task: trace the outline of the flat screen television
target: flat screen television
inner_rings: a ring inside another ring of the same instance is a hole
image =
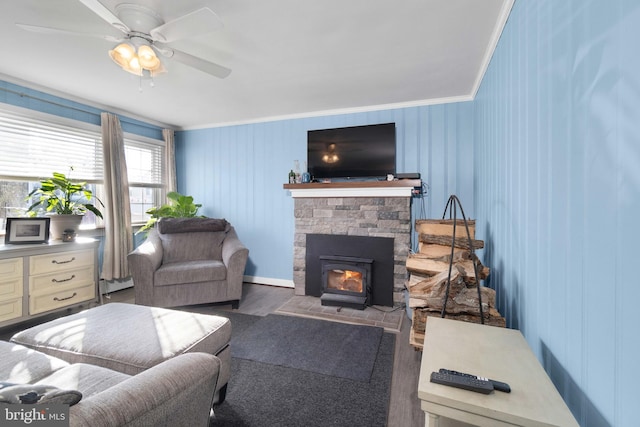
[[[307,153],[307,159],[308,171],[314,180],[384,179],[387,174],[395,174],[396,160],[396,130],[395,123],[380,124],[316,130],[308,130]]]

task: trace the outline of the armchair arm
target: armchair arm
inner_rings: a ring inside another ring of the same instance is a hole
[[[154,273],[161,266],[163,255],[163,250],[161,241],[155,230],[151,230],[144,242],[127,256],[131,273],[133,278],[136,303],[144,305],[152,305],[153,285]]]
[[[227,269],[228,299],[240,299],[242,294],[242,285],[244,272],[248,258],[249,251],[240,241],[234,228],[232,226],[226,236],[223,242],[222,249],[222,260]]]
[[[174,426],[178,425],[201,426],[208,426],[209,416],[220,368],[220,360],[214,355],[203,353],[185,353],[168,360],[99,393],[86,398],[70,408],[70,425],[102,427],[111,426]]]

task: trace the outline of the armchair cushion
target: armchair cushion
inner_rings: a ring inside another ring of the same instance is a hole
[[[164,264],[154,273],[154,282],[155,286],[167,286],[174,285],[178,283],[193,283],[224,280],[228,271],[222,261],[214,260],[197,260],[195,261],[187,261]]]
[[[161,218],[158,223],[158,234],[162,243],[163,249],[162,263],[166,264],[186,261],[209,260],[222,260],[222,245],[231,226],[225,219],[203,218]]]
[[[222,260],[222,244],[226,235],[225,231],[217,232],[193,232],[170,234],[157,233],[162,241],[163,252],[162,264],[166,264],[194,260]]]
[[[158,231],[162,234],[167,234],[191,232],[205,232],[228,231],[230,224],[225,219],[205,218],[196,218],[161,218],[158,223]]]

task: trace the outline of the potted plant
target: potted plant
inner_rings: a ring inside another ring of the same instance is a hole
[[[87,186],[86,182],[73,182],[64,173],[53,172],[53,177],[40,180],[40,187],[34,189],[28,194],[27,199],[36,198],[27,211],[33,216],[44,207],[46,213],[51,214],[51,220],[50,233],[53,239],[61,239],[65,230],[72,230],[76,232],[86,211],[90,211],[98,217],[103,218],[102,214],[92,201],[94,199],[104,206],[102,202],[97,198]],[[71,166],[70,171],[74,170]]]
[[[203,205],[194,203],[193,197],[180,194],[180,193],[174,191],[167,194],[168,203],[161,206],[148,209],[146,213],[151,215],[151,216],[145,225],[139,229],[137,233],[146,232],[155,226],[156,222],[161,218],[180,218],[197,217],[198,210]]]

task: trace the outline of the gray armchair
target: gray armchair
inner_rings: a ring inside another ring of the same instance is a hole
[[[171,307],[218,302],[231,302],[234,309],[238,308],[242,293],[243,276],[249,252],[239,239],[233,227],[225,219],[199,218],[162,218],[149,233],[145,241],[127,256],[133,278],[136,304],[163,307]]]

